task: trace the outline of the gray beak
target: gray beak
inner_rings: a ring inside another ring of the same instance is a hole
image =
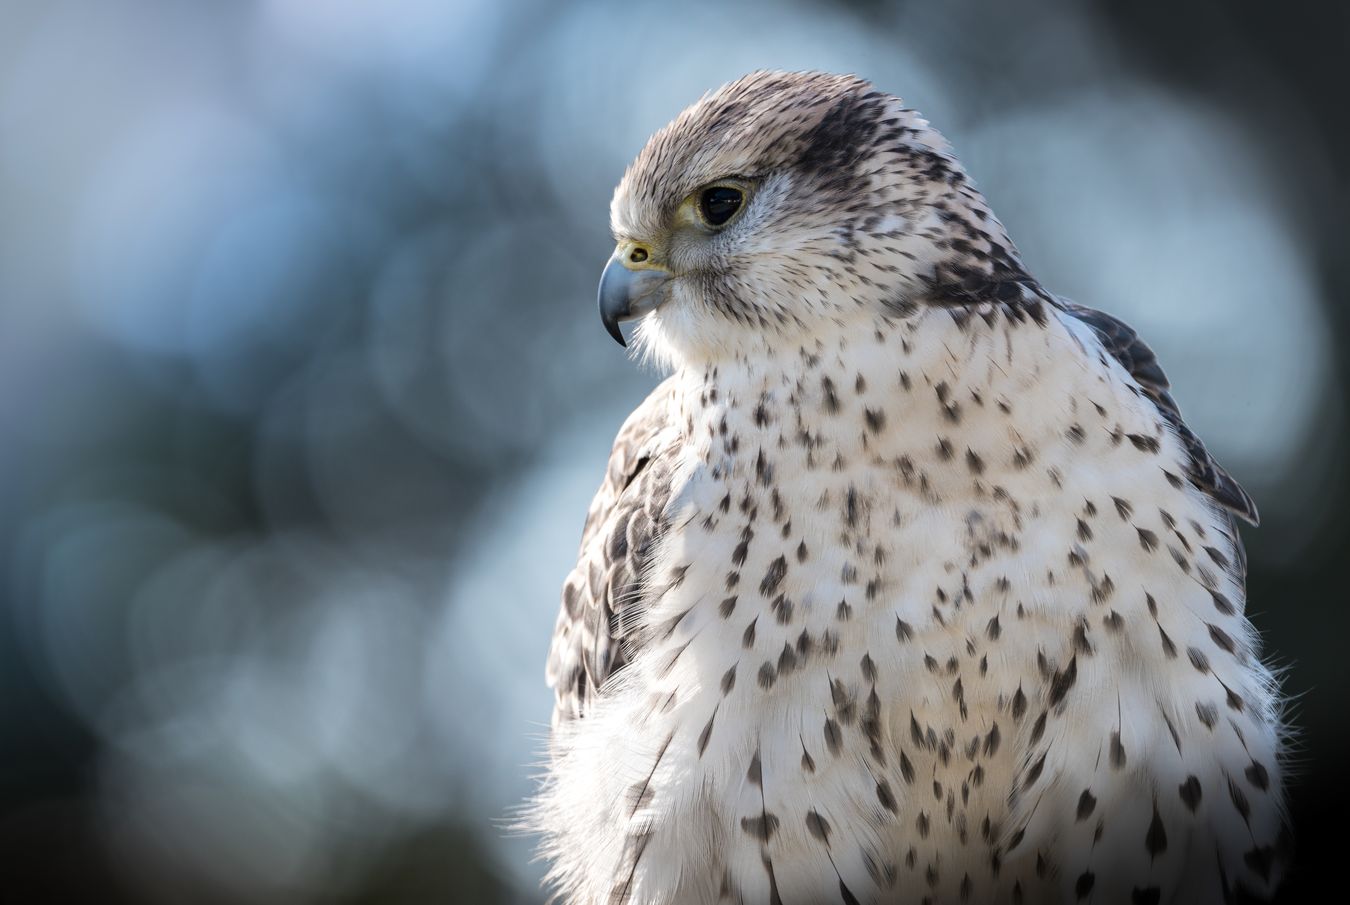
[[[634,269],[626,266],[625,260],[617,251],[605,267],[599,286],[598,301],[602,322],[609,333],[622,347],[627,345],[618,323],[641,317],[658,307],[665,299],[664,289],[672,276],[668,271],[650,266]]]

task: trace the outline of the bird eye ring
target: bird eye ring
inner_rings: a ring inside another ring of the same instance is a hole
[[[744,192],[737,187],[725,185],[714,185],[703,190],[700,194],[697,206],[699,216],[707,226],[714,228],[725,226],[740,210],[744,201]]]

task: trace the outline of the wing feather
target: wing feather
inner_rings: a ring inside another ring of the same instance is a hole
[[[1180,439],[1187,453],[1187,478],[1223,508],[1254,525],[1259,524],[1259,514],[1253,501],[1245,491],[1210,454],[1200,439],[1186,424],[1175,401],[1170,394],[1170,385],[1153,352],[1130,326],[1108,314],[1070,302],[1060,302],[1064,310],[1092,328],[1110,354],[1125,368],[1154,403]]]
[[[1178,436],[1187,454],[1186,478],[1229,513],[1255,525],[1259,524],[1259,515],[1254,502],[1241,486],[1210,454],[1200,439],[1186,424],[1170,391],[1170,384],[1154,353],[1129,325],[1106,313],[1049,295],[1032,279],[1019,271],[1009,273],[990,277],[970,276],[954,281],[936,280],[929,288],[927,302],[959,311],[973,304],[1004,304],[1013,316],[1027,315],[1038,320],[1042,301],[1047,301],[1091,328],[1108,352],[1134,379]],[[1234,524],[1232,535],[1240,556],[1241,544]]]
[[[655,544],[667,528],[664,512],[671,493],[671,471],[680,438],[668,413],[674,384],[667,379],[628,418],[616,436],[605,477],[588,511],[576,566],[565,581],[546,671],[547,682],[555,691],[554,724],[582,717],[607,680],[627,663],[632,654],[630,639],[624,639],[623,625],[633,623],[633,609],[643,606],[643,582]]]
[[[954,281],[938,279],[930,286],[926,301],[953,310],[953,316],[972,316],[960,313],[977,304],[1003,305],[1010,316],[1042,319],[1043,302],[1047,302],[1091,328],[1106,350],[1131,376],[1177,435],[1186,453],[1185,478],[1228,513],[1230,538],[1237,558],[1235,569],[1245,578],[1246,566],[1245,553],[1235,518],[1259,525],[1259,515],[1253,500],[1231,475],[1213,458],[1197,435],[1187,426],[1170,391],[1170,384],[1153,351],[1130,326],[1109,314],[1047,294],[1034,280],[1019,271],[990,277],[970,276]]]

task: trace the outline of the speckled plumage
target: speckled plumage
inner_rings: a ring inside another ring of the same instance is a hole
[[[1219,902],[1238,889],[1265,895],[1278,883],[1284,850],[1278,693],[1244,612],[1245,561],[1233,514],[1255,521],[1255,506],[1183,423],[1153,353],[1120,321],[1053,297],[1026,273],[1012,244],[939,135],[897,100],[852,77],[757,72],[703,99],[650,141],[617,189],[612,214],[616,236],[655,243],[675,274],[666,301],[639,325],[639,343],[674,372],[623,425],[564,594],[547,673],[558,695],[548,775],[533,814],[559,895],[566,903]],[[754,185],[744,213],[725,230],[700,236],[671,226],[681,203],[701,186],[730,175]]]

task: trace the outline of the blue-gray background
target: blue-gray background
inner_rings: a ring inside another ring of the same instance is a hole
[[[1253,614],[1286,674],[1300,729],[1293,803],[1301,851],[1293,895],[1336,871],[1350,797],[1338,781],[1346,755],[1346,535],[1347,152],[1345,4],[809,3],[276,0],[213,3],[0,1],[0,899],[147,903],[536,901],[539,867],[508,829],[511,807],[526,796],[551,704],[541,674],[558,593],[614,429],[657,378],[629,363],[601,329],[593,307],[612,187],[646,136],[706,90],[755,67],[854,70],[924,111],[948,136],[1048,287],[1132,321],[1161,354],[1190,421],[1259,501],[1266,524],[1250,538]]]

